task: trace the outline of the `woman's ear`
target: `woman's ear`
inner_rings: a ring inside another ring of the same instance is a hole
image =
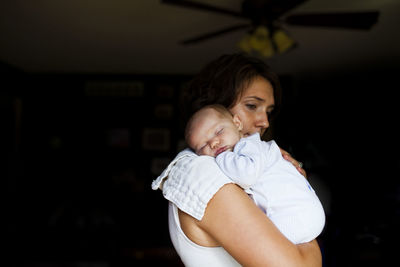
[[[233,121],[234,123],[237,127],[240,132],[243,128],[242,122],[238,115],[236,114],[234,115],[233,116]]]

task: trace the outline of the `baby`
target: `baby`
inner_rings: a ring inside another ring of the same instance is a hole
[[[325,216],[322,205],[314,191],[308,182],[296,169],[291,163],[283,159],[280,149],[274,141],[265,142],[260,139],[259,133],[244,137],[241,132],[242,128],[242,120],[236,115],[232,116],[228,110],[221,105],[209,105],[196,112],[188,122],[185,131],[185,138],[188,145],[196,154],[214,157],[221,170],[234,182],[244,189],[284,235],[292,242],[296,244],[308,242],[314,239],[322,232],[325,222]]]

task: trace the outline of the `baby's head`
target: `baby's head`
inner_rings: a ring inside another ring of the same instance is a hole
[[[196,154],[201,155],[208,155],[214,157],[227,150],[232,150],[241,137],[242,123],[240,119],[237,115],[232,115],[223,105],[207,105],[195,113],[193,115],[187,123],[185,131],[185,139],[190,148],[193,149]]]

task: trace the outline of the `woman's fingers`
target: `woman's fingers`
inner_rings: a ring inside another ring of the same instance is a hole
[[[307,173],[306,172],[303,168],[299,167],[295,168],[306,178],[307,178]]]
[[[281,148],[280,148],[283,158],[288,161],[292,163],[301,174],[306,178],[307,178],[307,176],[306,172],[303,168],[303,163],[294,159],[288,152]]]

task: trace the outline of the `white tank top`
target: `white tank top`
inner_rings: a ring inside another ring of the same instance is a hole
[[[231,255],[227,253],[225,249],[221,247],[204,247],[197,244],[193,242],[186,236],[181,228],[178,213],[178,209],[176,205],[169,201],[169,221],[169,230],[171,239],[174,246],[177,252],[180,256],[182,261],[186,267],[230,267],[241,266]]]
[[[153,181],[152,186],[153,190],[161,189],[165,198],[169,201],[169,231],[172,242],[183,263],[188,267],[233,267],[241,265],[221,247],[204,247],[194,243],[186,236],[181,228],[178,215],[178,209],[190,215],[196,219],[201,220],[204,214],[209,201],[220,188],[224,185],[232,182],[220,169],[217,165],[213,157],[205,156],[198,156],[190,150],[186,149],[178,154],[174,159],[157,179]]]

